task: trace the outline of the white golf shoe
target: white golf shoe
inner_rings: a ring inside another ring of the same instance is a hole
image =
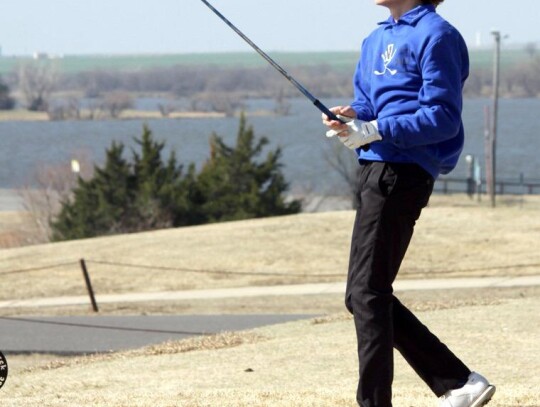
[[[496,390],[495,386],[489,384],[489,383],[484,377],[477,373],[473,372],[469,375],[467,383],[463,387],[446,392],[441,398],[439,407],[479,407],[483,406],[489,402]]]

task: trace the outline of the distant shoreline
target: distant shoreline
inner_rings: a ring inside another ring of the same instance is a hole
[[[86,119],[84,111],[81,112],[82,118],[78,120],[77,119],[55,120],[50,120],[46,112],[33,112],[22,109],[8,111],[0,111],[0,122],[37,122],[70,121],[107,121],[130,120],[142,120],[149,119],[153,120],[166,119],[201,119],[224,118],[228,116],[225,113],[219,112],[185,111],[179,112],[171,112],[168,116],[164,116],[158,111],[134,110],[126,110],[117,118],[106,117],[94,119]],[[247,116],[270,116],[275,114],[273,112],[265,110],[257,110],[259,111],[245,112]],[[235,113],[233,117],[237,117],[240,113]]]

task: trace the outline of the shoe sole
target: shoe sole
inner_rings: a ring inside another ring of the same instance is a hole
[[[494,394],[496,390],[496,386],[491,385],[486,388],[486,389],[470,407],[480,407],[484,406],[490,401]]]

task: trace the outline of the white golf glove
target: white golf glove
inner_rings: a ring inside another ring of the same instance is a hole
[[[357,125],[353,118],[339,115],[337,116],[346,123],[348,129],[340,131],[333,130],[329,130],[326,134],[327,137],[333,137],[347,131],[348,136],[338,136],[338,139],[346,146],[350,149],[357,149],[382,139],[381,135],[379,134],[376,121],[368,122],[361,122]]]

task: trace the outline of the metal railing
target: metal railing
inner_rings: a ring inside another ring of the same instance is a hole
[[[472,195],[485,193],[486,183],[484,179],[479,185],[472,178],[464,178],[442,177],[435,182],[434,192],[446,194],[453,193],[467,193]],[[526,180],[522,178],[517,180],[498,180],[496,183],[496,194],[501,195],[509,194],[510,195],[527,195],[540,194],[540,180]]]

